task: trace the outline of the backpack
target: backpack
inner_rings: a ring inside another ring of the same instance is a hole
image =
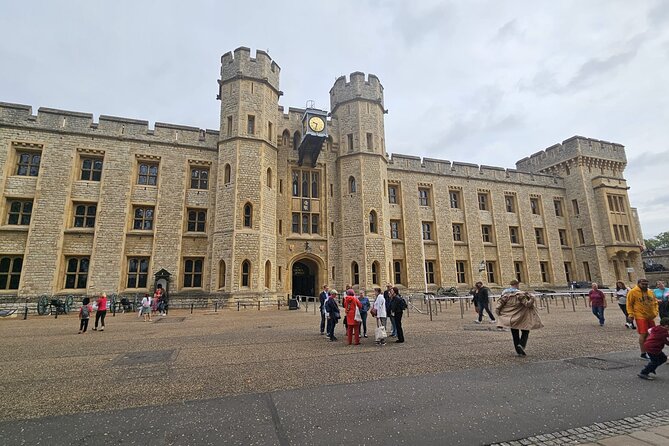
[[[406,300],[401,296],[398,296],[395,298],[399,299],[399,303],[401,310],[406,310],[408,307]]]
[[[89,307],[88,305],[83,305],[81,308],[81,317],[82,319],[86,319],[89,318],[90,314]]]

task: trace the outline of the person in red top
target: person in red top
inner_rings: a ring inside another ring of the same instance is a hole
[[[650,359],[648,364],[638,375],[641,379],[652,380],[654,378],[648,375],[651,373],[655,374],[656,369],[667,361],[667,355],[662,351],[665,345],[669,345],[669,317],[665,317],[660,320],[660,325],[649,328],[649,334],[644,343],[644,347]]]
[[[592,288],[589,293],[589,299],[593,314],[598,318],[600,327],[603,327],[605,321],[604,314],[604,310],[606,307],[606,299],[604,293],[598,289],[598,283],[592,283]]]
[[[104,331],[105,325],[105,318],[107,310],[107,298],[106,293],[102,293],[100,297],[96,300],[97,307],[94,327],[93,330],[97,332],[99,322],[101,322],[101,326],[100,331]]]
[[[352,341],[352,337],[354,337],[355,345],[360,345],[360,321],[355,320],[356,308],[361,310],[362,305],[352,289],[348,289],[346,292],[346,296],[343,303],[343,306],[346,312],[347,334],[348,345],[351,345]]]

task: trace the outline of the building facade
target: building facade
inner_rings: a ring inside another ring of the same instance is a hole
[[[597,281],[610,286],[618,279],[633,281],[642,273],[640,246],[643,239],[636,210],[630,206],[624,172],[626,156],[622,145],[577,136],[518,161],[515,170],[386,153],[383,88],[377,77],[356,72],[336,80],[330,92],[330,110],[316,151],[304,152],[304,142],[313,132],[304,120],[312,110],[280,107],[279,66],[264,52],[241,48],[222,56],[219,84],[220,130],[212,130],[158,123],[150,130],[148,122],[102,115],[96,123],[91,114],[40,108],[35,116],[30,106],[0,103],[0,295],[79,294],[148,292],[153,288],[156,271],[170,272],[170,294],[212,294],[237,297],[284,297],[288,294],[316,295],[322,284],[368,289],[391,282],[408,292],[454,286],[468,290],[477,279],[498,287],[515,278],[530,288],[561,287],[572,281]]]

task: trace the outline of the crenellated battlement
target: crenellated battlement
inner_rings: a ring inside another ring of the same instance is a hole
[[[93,114],[77,112],[40,107],[36,115],[32,115],[32,107],[27,105],[4,103],[0,102],[0,125],[11,125],[41,131],[54,131],[68,133],[76,133],[92,137],[107,137],[136,139],[148,142],[166,143],[178,145],[189,145],[216,148],[219,137],[219,131],[186,126],[156,122],[153,129],[149,128],[149,121],[112,116],[100,115],[98,122],[94,122]]]
[[[364,99],[379,103],[384,108],[383,95],[383,88],[377,76],[373,74],[369,74],[366,79],[364,72],[354,72],[349,75],[350,80],[347,81],[346,76],[342,76],[337,79],[330,91],[330,109],[334,112],[337,106],[348,101],[359,99]]]
[[[265,80],[274,88],[279,91],[279,83],[280,67],[271,58],[267,52],[260,50],[256,50],[256,57],[252,59],[250,48],[244,47],[240,47],[231,52],[224,53],[221,59],[221,82],[240,77],[254,78],[260,80]]]
[[[521,171],[534,172],[538,172],[580,156],[596,158],[619,164],[624,168],[627,162],[624,146],[620,144],[579,136],[574,136],[560,143],[553,145],[544,150],[535,153],[516,162],[517,169]]]
[[[537,186],[563,188],[564,184],[561,178],[551,175],[523,172],[513,169],[506,169],[502,167],[482,165],[470,163],[442,160],[399,154],[392,154],[388,166],[389,170],[409,171],[421,174],[430,174],[442,176],[448,176],[471,179],[477,179]]]

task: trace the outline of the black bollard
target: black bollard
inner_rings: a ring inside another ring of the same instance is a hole
[[[216,300],[215,305],[215,312],[217,312],[218,303]]]
[[[24,309],[24,315],[23,319],[26,320],[28,315],[28,308],[27,303]]]
[[[191,303],[191,307],[190,311],[191,310],[190,312],[192,315],[193,311],[194,305],[195,304]]]
[[[240,311],[240,302],[238,301],[237,303],[238,311]]]

